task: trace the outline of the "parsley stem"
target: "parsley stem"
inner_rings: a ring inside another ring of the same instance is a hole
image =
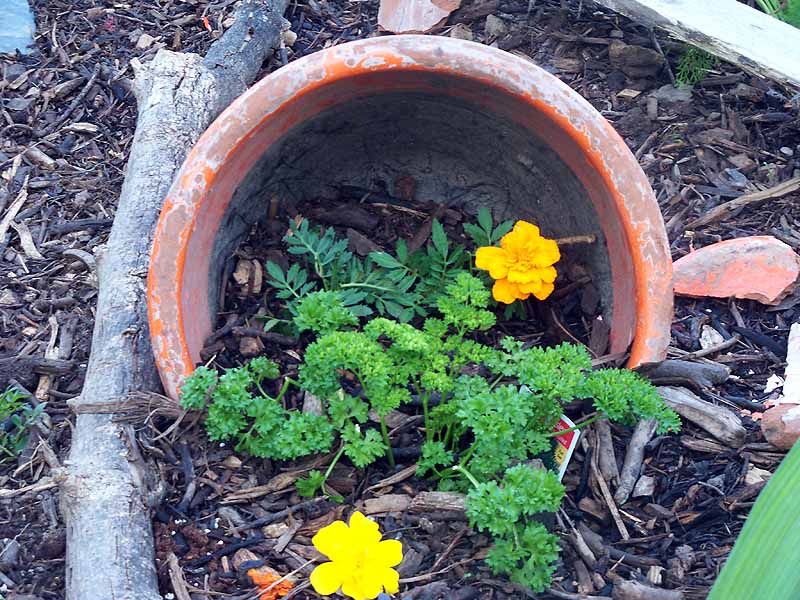
[[[457,465],[450,468],[452,469],[450,470],[462,473],[470,482],[476,489],[479,488],[480,485],[477,479],[464,467],[460,465]]]
[[[395,462],[386,424],[385,418],[382,415],[380,418],[380,425],[381,431],[386,448],[386,452],[387,458],[391,467],[394,468],[395,466]]]
[[[596,413],[596,414],[588,418],[572,427],[565,429],[550,432],[544,435],[548,438],[556,437],[579,430],[600,419],[607,416],[603,413]]]
[[[331,474],[335,466],[338,462],[344,452],[345,446],[343,443],[342,445],[333,459],[331,463],[326,470],[324,474],[324,481],[326,481]]]
[[[294,385],[299,387],[299,383],[293,379],[289,377],[285,377],[284,382],[276,398],[276,401],[281,401],[286,392],[287,392],[290,385]]]
[[[422,404],[423,408],[424,420],[426,431],[426,441],[431,441],[433,435],[433,431],[430,423],[429,416],[429,402],[430,394],[425,394],[422,398]]]

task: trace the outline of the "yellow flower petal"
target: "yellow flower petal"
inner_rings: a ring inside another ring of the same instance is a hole
[[[385,540],[376,545],[375,547],[370,549],[370,553],[367,559],[367,569],[393,567],[401,563],[403,558],[402,543],[396,540]]]
[[[509,258],[507,253],[504,249],[491,246],[478,248],[476,255],[476,267],[482,270],[487,270],[493,279],[500,279],[505,277],[508,271],[507,264]]]
[[[379,525],[366,517],[361,512],[355,511],[351,517],[349,523],[349,536],[348,543],[354,546],[362,549],[373,545],[377,545],[382,536],[379,530]]]
[[[507,279],[499,279],[493,284],[492,292],[493,298],[497,301],[506,304],[511,304],[517,299],[519,290],[517,285],[508,281]]]
[[[378,574],[387,594],[395,594],[399,592],[399,573],[394,569],[386,568],[381,570]]]
[[[554,287],[553,283],[546,283],[546,282],[542,284],[542,288],[539,292],[535,292],[534,295],[537,299],[542,300],[546,299],[553,291]]]
[[[319,530],[317,534],[312,538],[313,545],[323,554],[334,560],[353,555],[353,546],[349,529],[345,523],[341,521],[336,521]]]
[[[540,292],[544,284],[540,278],[536,280],[528,283],[520,284],[519,289],[520,293],[529,294],[536,294]]]
[[[514,254],[523,256],[529,253],[528,247],[531,242],[539,238],[539,228],[532,224],[521,220],[516,222],[511,232],[501,238],[501,247]]]
[[[560,260],[560,251],[555,240],[541,238],[537,244],[534,261],[536,267],[546,267],[552,265]]]
[[[341,569],[336,566],[334,562],[327,562],[317,566],[312,572],[310,576],[310,582],[315,591],[323,596],[333,594],[343,585]]]
[[[557,276],[557,271],[554,267],[550,266],[539,270],[539,274],[543,282],[548,283],[553,283]]]
[[[515,224],[513,230],[524,234],[529,237],[540,237],[540,231],[539,227],[526,221],[522,220],[518,220]]]
[[[529,268],[520,269],[510,268],[508,274],[507,278],[511,283],[526,284],[537,282],[541,279],[537,269]]]

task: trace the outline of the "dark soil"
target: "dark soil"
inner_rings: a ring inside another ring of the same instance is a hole
[[[463,223],[475,221],[475,217],[445,206],[419,203],[409,200],[382,198],[363,201],[309,201],[298,207],[278,208],[273,219],[256,226],[225,266],[226,279],[222,290],[218,326],[201,352],[201,360],[223,368],[241,365],[253,356],[265,354],[291,373],[304,349],[303,341],[289,338],[276,327],[264,333],[264,324],[274,318],[287,319],[283,301],[276,298],[263,265],[270,260],[285,270],[294,260],[282,239],[288,228],[288,220],[307,218],[314,226],[333,227],[339,239],[348,239],[350,251],[361,258],[376,250],[394,254],[398,240],[404,240],[410,250],[417,248],[423,251],[429,241],[432,221],[436,218],[444,227],[453,250],[457,245],[474,252],[475,244],[464,232]],[[517,311],[506,311],[501,304],[494,309],[498,317],[497,331],[532,344],[550,346],[563,342],[584,343],[595,357],[604,355],[608,344],[608,332],[604,322],[595,320],[600,311],[599,295],[586,274],[586,267],[567,258],[569,250],[564,247],[564,257],[558,264],[558,288],[545,302],[530,302],[523,305],[524,317]],[[591,338],[593,326],[599,331]],[[531,322],[540,324],[532,330]]]
[[[0,536],[20,543],[18,560],[0,567],[7,590],[37,598],[63,598],[64,567],[63,526],[43,450],[34,451],[40,437],[63,462],[69,449],[70,415],[66,401],[79,393],[89,350],[97,283],[92,251],[105,241],[114,214],[136,118],[136,104],[130,92],[131,59],[150,60],[159,47],[204,53],[233,11],[230,2],[143,0],[123,5],[91,0],[34,0],[38,32],[34,55],[0,58],[3,121],[0,127],[0,220],[25,193],[10,232],[0,244],[0,360],[0,389],[13,384],[32,393],[31,402],[48,402],[39,431],[19,461],[0,465]],[[648,30],[584,2],[563,10],[556,0],[539,0],[529,13],[527,1],[476,0],[454,14],[441,34],[467,36],[531,58],[581,93],[614,124],[648,173],[664,214],[674,258],[716,241],[753,234],[773,234],[796,250],[800,244],[798,194],[749,206],[723,222],[690,229],[687,224],[722,202],[800,174],[800,122],[789,92],[722,63],[694,88],[690,98],[649,100],[651,94],[670,82],[669,70],[655,66],[644,74],[608,54],[612,40],[654,49]],[[526,593],[490,576],[480,559],[490,540],[469,531],[461,513],[386,512],[387,494],[413,497],[426,484],[410,479],[366,491],[388,473],[380,464],[362,473],[342,467],[331,484],[349,499],[347,506],[300,502],[290,485],[278,487],[275,478],[285,466],[235,455],[229,448],[210,446],[197,426],[151,445],[169,491],[154,519],[163,594],[172,593],[164,553],[175,551],[196,599],[212,597],[203,590],[245,595],[248,585],[236,577],[233,557],[236,547],[245,547],[283,574],[316,557],[309,541],[315,530],[355,507],[374,512],[384,531],[401,539],[406,547],[404,596],[419,598],[523,598]],[[565,480],[570,493],[555,528],[570,534],[570,520],[597,530],[611,555],[596,548],[597,563],[589,566],[579,557],[571,535],[563,536],[562,560],[549,597],[572,598],[578,592],[609,597],[615,577],[644,580],[683,591],[686,598],[704,598],[729,552],[761,484],[753,467],[772,472],[783,456],[766,444],[751,417],[742,417],[750,435],[743,449],[728,449],[688,423],[681,435],[656,438],[647,447],[643,473],[656,479],[653,495],[629,499],[619,513],[632,539],[624,542],[587,467],[585,448],[577,451]],[[701,395],[736,410],[757,408],[775,395],[762,392],[770,374],[783,374],[788,326],[797,319],[797,296],[769,309],[752,301],[677,300],[671,357],[697,350],[703,325],[713,326],[726,340],[738,333],[740,342],[710,359],[730,367],[735,378]],[[376,33],[377,2],[307,1],[293,3],[288,15],[299,38],[294,47],[265,65],[264,74],[305,53]],[[416,232],[423,219],[372,207],[392,235],[372,236],[379,245]],[[69,360],[51,379],[30,368],[29,357]],[[560,306],[563,325],[582,340],[580,312]],[[235,316],[259,310],[255,294],[225,306]],[[504,19],[508,32],[492,40],[484,32],[488,14]],[[683,45],[658,38],[674,72]],[[630,430],[612,429],[618,462],[623,458]],[[556,331],[551,324],[537,320],[528,337]],[[413,423],[399,434],[400,445],[413,442]],[[231,354],[219,353],[219,361],[238,362],[238,338]],[[255,247],[239,252],[247,258],[264,258]],[[316,598],[307,589],[295,598]],[[283,229],[287,220],[275,220],[272,226]],[[418,207],[427,216],[435,207]]]

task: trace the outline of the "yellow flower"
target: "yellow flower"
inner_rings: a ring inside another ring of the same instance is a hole
[[[392,594],[399,592],[399,574],[393,567],[402,562],[402,546],[399,541],[391,540],[381,541],[381,535],[378,524],[369,519],[359,512],[355,512],[350,518],[349,527],[342,521],[336,521],[320,530],[312,539],[314,546],[331,560],[316,567],[310,577],[310,581],[316,592],[322,595],[331,595],[341,588],[343,594],[357,600],[373,600],[383,591]]]
[[[501,239],[501,247],[488,246],[479,248],[476,255],[476,268],[489,271],[490,276],[496,280],[492,290],[494,299],[508,305],[518,299],[525,300],[532,294],[539,300],[544,300],[553,292],[557,271],[553,265],[560,260],[560,251],[555,241],[541,236],[539,228],[533,224],[520,220],[515,224],[513,229]]]

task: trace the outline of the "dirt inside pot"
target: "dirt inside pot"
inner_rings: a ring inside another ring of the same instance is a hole
[[[583,184],[544,140],[511,120],[465,101],[433,94],[392,93],[362,98],[330,108],[291,131],[268,149],[235,192],[215,239],[209,285],[211,311],[218,306],[220,284],[225,261],[257,220],[266,218],[271,200],[275,200],[287,214],[301,214],[303,201],[315,202],[318,213],[336,214],[340,201],[367,203],[384,202],[402,205],[439,203],[473,216],[479,206],[491,207],[497,219],[525,219],[540,226],[544,236],[555,238],[579,235],[594,235],[597,241],[590,246],[576,245],[565,249],[565,262],[583,265],[599,293],[605,319],[612,323],[612,290],[610,261],[598,215]]]

